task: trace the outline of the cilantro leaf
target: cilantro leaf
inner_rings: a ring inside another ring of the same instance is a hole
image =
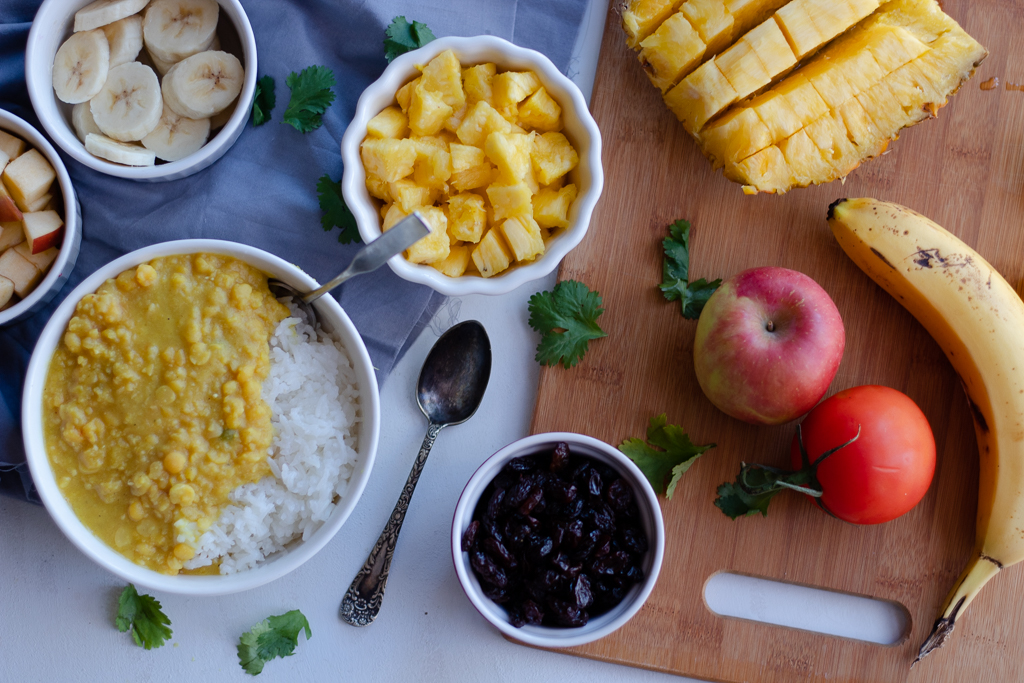
[[[585,355],[590,340],[607,336],[595,321],[603,312],[601,296],[579,281],[568,280],[559,283],[549,292],[539,292],[530,297],[528,307],[530,314],[529,325],[542,335],[535,358],[542,365],[555,365],[560,363],[567,369],[572,367]]]
[[[650,419],[647,431],[647,442],[637,438],[626,439],[618,448],[637,465],[651,483],[656,492],[663,493],[671,500],[681,477],[699,456],[717,444],[709,444],[700,446],[694,445],[681,427],[668,424],[666,413]]]
[[[292,72],[285,81],[291,91],[289,103],[284,114],[284,122],[292,126],[301,133],[308,133],[322,126],[322,115],[335,98],[335,94],[330,88],[335,85],[335,78],[331,70],[323,66],[311,66],[298,73]]]
[[[283,658],[292,655],[297,645],[300,632],[305,631],[306,639],[311,639],[311,629],[305,616],[298,610],[292,610],[282,615],[272,616],[254,625],[250,631],[242,634],[237,649],[240,664],[245,671],[252,675],[258,675],[268,661],[278,657]]]
[[[118,610],[115,621],[116,626],[121,633],[130,630],[136,644],[148,650],[162,646],[167,638],[171,638],[170,620],[161,610],[161,604],[152,596],[138,593],[133,584],[128,584],[122,592],[118,601]]]
[[[425,24],[414,21],[410,24],[404,16],[396,16],[386,30],[386,37],[384,41],[386,59],[390,63],[398,56],[412,50],[417,49],[434,40],[435,36]]]
[[[685,220],[677,220],[669,226],[669,237],[665,238],[662,243],[664,253],[663,268],[663,281],[659,287],[668,301],[680,300],[683,318],[697,319],[708,299],[721,284],[721,278],[710,282],[702,278],[693,282],[689,282],[689,248],[691,224]]]
[[[323,213],[321,220],[323,230],[328,232],[337,226],[341,231],[338,237],[338,241],[345,244],[361,241],[354,217],[342,197],[339,183],[332,180],[329,174],[325,174],[318,180],[317,187],[320,208]]]
[[[252,107],[252,120],[254,128],[272,119],[270,113],[276,104],[275,83],[271,76],[265,75],[256,82],[255,92]]]

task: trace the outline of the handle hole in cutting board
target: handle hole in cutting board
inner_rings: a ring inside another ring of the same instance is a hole
[[[709,610],[718,616],[731,617],[826,634],[884,645],[895,645],[909,635],[911,620],[908,610],[900,603],[726,572],[719,572],[710,577],[704,588],[704,599]]]

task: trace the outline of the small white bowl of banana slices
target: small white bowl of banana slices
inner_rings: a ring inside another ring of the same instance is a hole
[[[255,89],[257,66],[254,32],[238,0],[44,0],[32,23],[26,50],[26,78],[30,98],[40,122],[57,145],[82,164],[106,174],[141,181],[176,180],[198,172],[218,160],[239,137],[248,118]]]

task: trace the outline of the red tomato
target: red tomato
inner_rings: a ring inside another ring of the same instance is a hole
[[[933,478],[936,453],[934,438],[928,421],[914,401],[901,392],[884,386],[866,385],[845,390],[822,402],[809,413],[801,425],[803,439],[811,464],[825,452],[850,440],[861,429],[860,438],[821,461],[816,474],[823,491],[820,502],[827,510],[839,518],[855,524],[877,524],[897,518],[913,508],[924,496]],[[802,467],[798,439],[794,437],[791,453],[794,470]]]

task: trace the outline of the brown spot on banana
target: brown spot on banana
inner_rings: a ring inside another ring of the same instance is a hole
[[[895,268],[889,260],[879,251],[875,248],[871,246],[870,251],[876,256],[891,269],[895,270]]]

